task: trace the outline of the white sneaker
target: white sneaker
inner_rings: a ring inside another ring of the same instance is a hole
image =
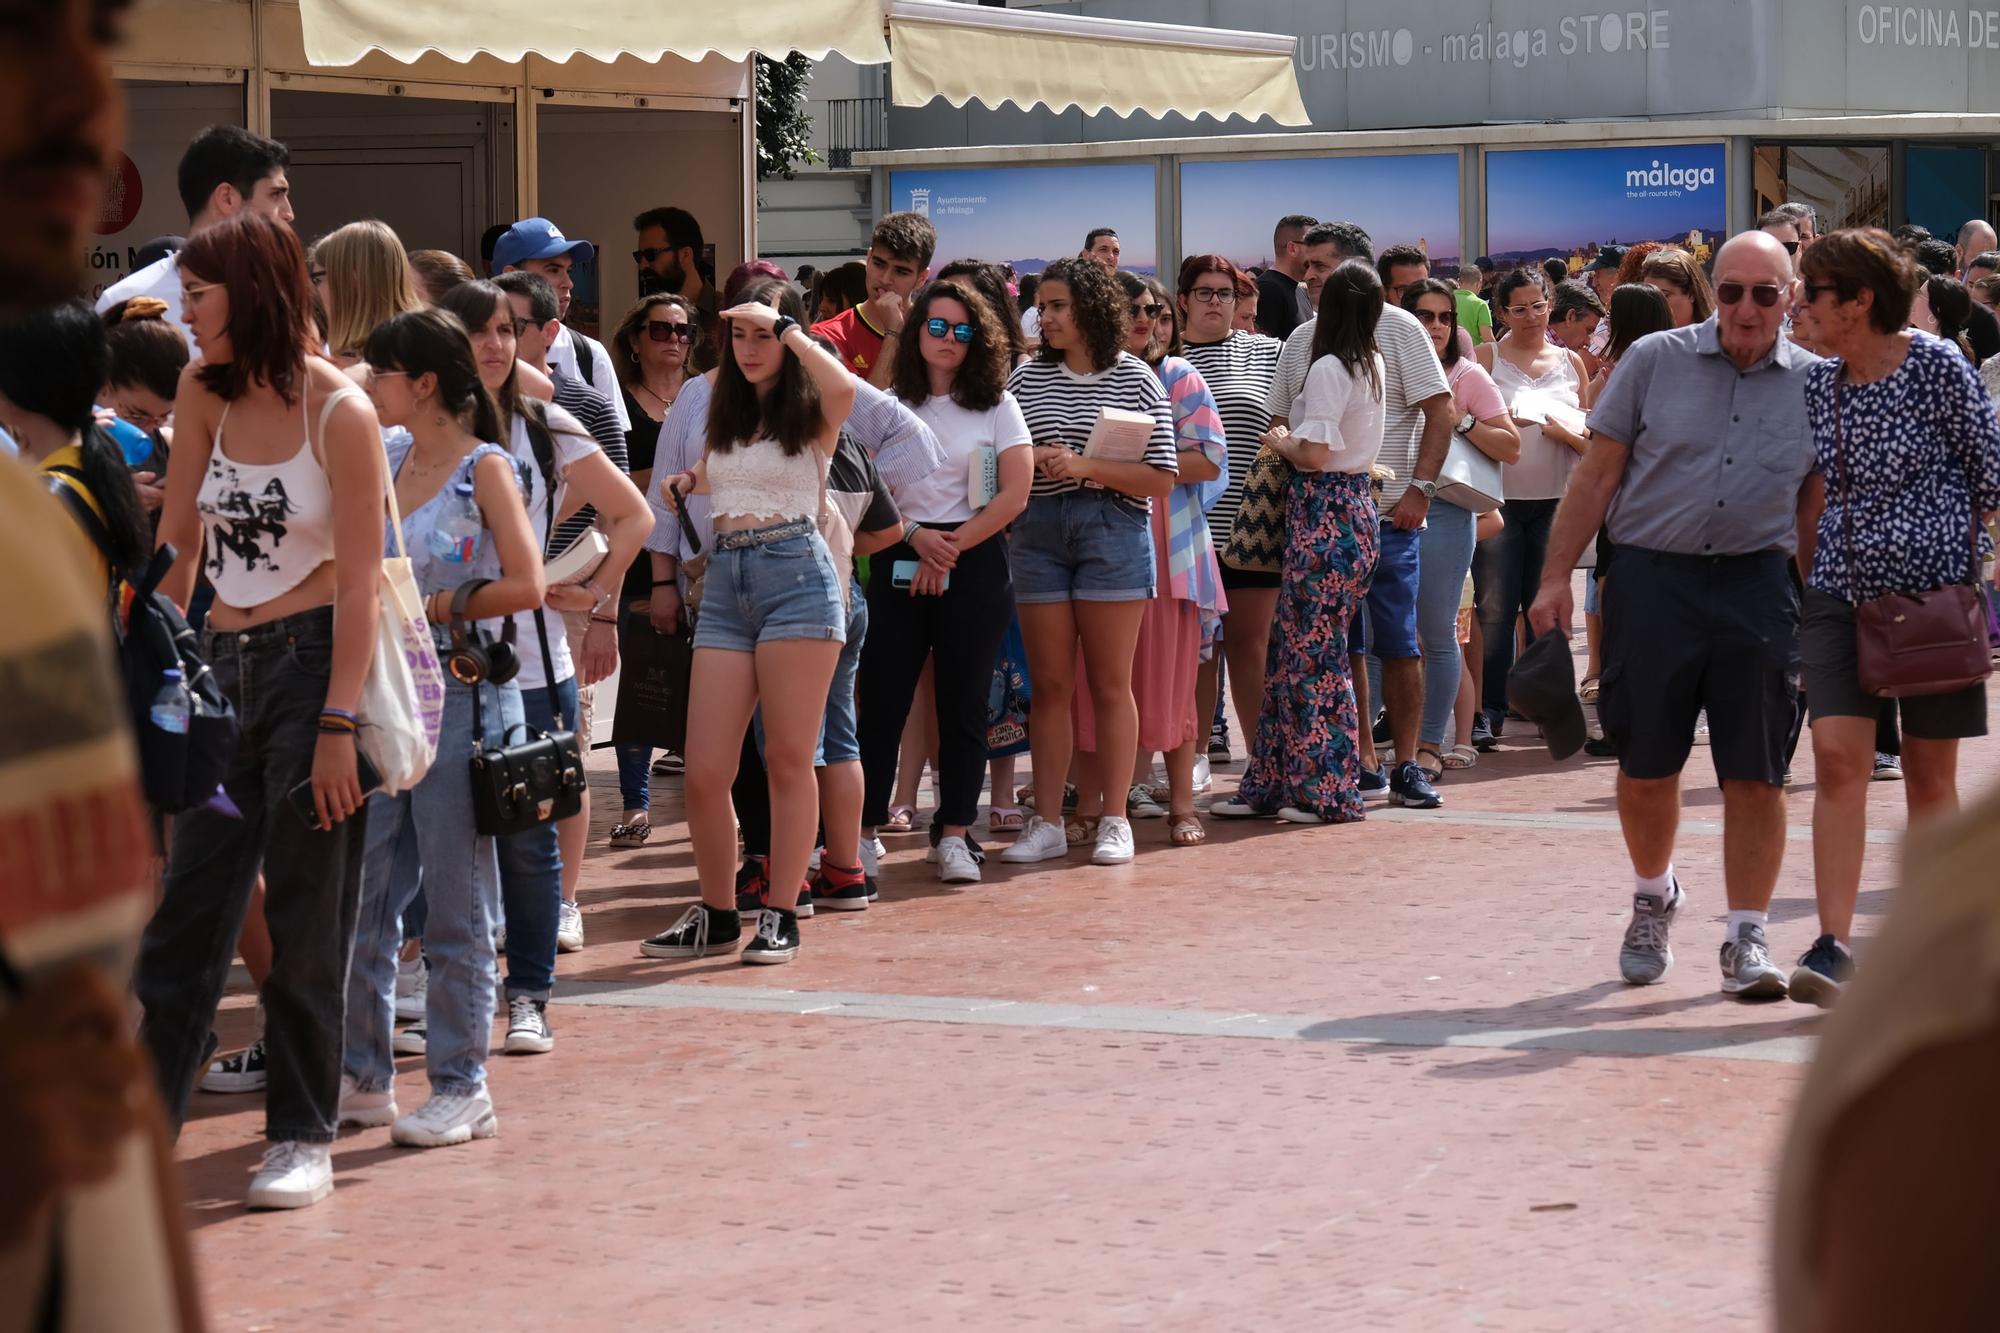
[[[1101,819],[1096,845],[1092,857],[1092,865],[1125,865],[1134,859],[1134,844],[1130,821],[1125,818],[1107,816]]]
[[[1206,794],[1213,789],[1211,761],[1206,753],[1198,753],[1193,764],[1193,790],[1196,795]]]
[[[427,1026],[420,1021],[414,1024],[398,1028],[392,1038],[392,1052],[399,1056],[418,1056],[427,1054]]]
[[[450,1146],[497,1136],[497,1117],[487,1088],[483,1084],[471,1093],[436,1093],[416,1112],[395,1121],[391,1133],[392,1142],[400,1146],[422,1148]]]
[[[546,1000],[540,1000],[518,994],[509,999],[509,1015],[503,1050],[509,1055],[550,1053],[553,1049],[554,1039],[546,1018]]]
[[[579,905],[563,899],[560,903],[556,939],[559,952],[567,953],[580,951],[584,945],[584,924]]]
[[[1695,746],[1708,746],[1711,742],[1711,738],[1708,718],[1705,709],[1699,712],[1692,742]]]
[[[975,884],[981,882],[981,871],[968,845],[962,837],[943,837],[936,849],[940,881],[947,884]]]
[[[252,1209],[293,1209],[307,1207],[327,1197],[334,1189],[328,1145],[293,1141],[273,1143],[266,1151],[246,1195],[246,1206]]]
[[[862,838],[858,845],[860,863],[866,880],[873,881],[880,874],[880,857],[885,854],[885,849],[879,838]]]
[[[1070,847],[1063,827],[1036,816],[1031,816],[1025,828],[1013,844],[1000,854],[1000,861],[1011,864],[1028,864],[1066,856]]]
[[[341,1078],[337,1122],[342,1127],[374,1128],[390,1125],[395,1122],[400,1113],[395,1099],[393,1085],[378,1092],[361,1092],[350,1076],[343,1074]]]
[[[428,982],[428,969],[422,957],[399,965],[396,985],[395,1016],[401,1022],[422,1021],[426,1013]]]

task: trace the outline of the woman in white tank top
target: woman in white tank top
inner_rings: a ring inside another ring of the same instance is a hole
[[[203,648],[238,713],[242,733],[223,791],[241,816],[208,807],[176,818],[162,902],[145,935],[136,980],[148,1043],[175,1121],[184,1113],[259,867],[265,876],[274,964],[262,987],[268,1064],[265,1164],[249,1188],[252,1207],[297,1207],[314,1202],[332,1189],[326,1148],[336,1129],[345,983],[359,894],[364,824],[353,713],[374,652],[387,476],[378,421],[365,395],[305,345],[312,300],[303,253],[290,228],[248,210],[197,231],[180,257],[185,316],[201,359],[182,378],[158,540],[180,553],[165,589],[185,606],[202,562],[215,591]],[[286,795],[307,783],[317,820],[309,826]]]
[[[673,927],[645,943],[648,957],[698,957],[733,946],[743,933],[735,897],[736,833],[730,791],[751,713],[761,706],[772,809],[769,897],[743,953],[744,962],[790,962],[800,946],[795,905],[807,870],[819,813],[813,766],[826,699],[847,630],[843,579],[818,528],[827,467],[856,394],[848,371],[797,323],[766,302],[782,289],[774,281],[750,288],[742,304],[722,313],[728,328],[709,406],[707,452],[695,470],[667,479],[662,490],[670,506],[695,489],[710,493],[715,536],[697,621],[690,696],[701,703],[690,711],[686,760],[688,814],[702,899]]]

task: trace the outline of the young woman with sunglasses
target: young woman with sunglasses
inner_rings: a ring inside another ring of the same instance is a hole
[[[865,840],[887,819],[902,735],[925,659],[931,658],[937,728],[939,809],[932,826],[940,879],[947,884],[978,883],[980,855],[968,834],[977,817],[981,776],[987,760],[987,710],[996,656],[1015,609],[1004,531],[1026,505],[1033,469],[1028,428],[1006,384],[1012,361],[1001,319],[966,280],[940,279],[917,291],[907,320],[891,390],[930,426],[947,455],[942,468],[894,493],[905,523],[903,541],[872,557],[868,596],[870,627],[859,671],[862,758],[867,781],[861,831]],[[989,453],[996,485],[990,496],[971,488]]]
[[[697,317],[687,299],[675,293],[644,296],[630,309],[611,338],[611,350],[632,427],[626,438],[630,480],[643,493],[649,493],[661,427],[693,368],[689,357],[700,332]],[[650,769],[653,747],[641,742],[625,742],[614,746],[624,811],[609,836],[612,847],[641,847],[650,836]],[[654,580],[650,560],[642,557],[628,570],[622,591],[621,637],[635,617],[649,617],[655,597],[668,604],[662,614],[677,629],[684,620],[674,579]],[[628,646],[621,641],[621,657],[629,656]]]
[[[495,935],[502,919],[497,840],[477,832],[469,761],[476,745],[496,745],[523,720],[521,694],[495,621],[539,604],[545,591],[541,554],[526,506],[530,468],[493,440],[504,433],[460,319],[443,309],[397,315],[370,334],[364,349],[371,395],[383,425],[404,427],[386,445],[403,530],[386,541],[387,554],[408,553],[440,661],[448,665],[436,762],[418,784],[396,795],[377,794],[370,802],[366,868],[348,994],[341,1123],[366,1126],[392,1125],[392,1142],[405,1147],[442,1147],[494,1136],[498,1124],[485,1076],[495,1001]],[[431,1094],[420,1110],[401,1116],[395,1093],[392,1036],[402,921],[421,887],[427,904],[422,940],[429,965],[424,1053]],[[413,878],[396,853],[406,831],[413,837],[422,876]],[[514,644],[522,657],[537,648]]]
[[[707,402],[706,452],[695,468],[664,480],[661,495],[674,509],[692,493],[707,491],[714,534],[695,640],[688,741],[686,799],[701,897],[673,927],[645,942],[648,957],[699,957],[731,948],[743,937],[737,892],[737,832],[730,794],[753,713],[761,707],[773,818],[767,898],[742,957],[746,963],[789,963],[799,950],[798,907],[821,806],[814,767],[829,690],[845,642],[849,613],[842,589],[849,572],[838,569],[817,521],[826,504],[827,470],[856,395],[853,376],[792,317],[765,303],[774,288],[752,286],[741,303],[721,313],[728,332]]]
[[[1525,392],[1548,398],[1579,414],[1589,407],[1588,380],[1581,357],[1548,339],[1547,330],[1551,303],[1539,273],[1517,267],[1496,282],[1496,306],[1505,317],[1508,333],[1499,341],[1476,348],[1477,363],[1490,374],[1510,408],[1521,438],[1519,461],[1502,469],[1506,500],[1504,529],[1478,549],[1480,615],[1485,651],[1483,688],[1487,727],[1493,737],[1501,736],[1507,712],[1506,678],[1514,660],[1515,622],[1536,597],[1553,518],[1578,459],[1590,447],[1587,434],[1556,419],[1536,420],[1512,409]]]
[[[163,589],[185,606],[201,565],[215,590],[202,648],[240,719],[239,737],[224,788],[241,815],[205,807],[176,816],[162,900],[142,942],[135,989],[146,1011],[143,1032],[175,1124],[184,1113],[260,865],[268,885],[266,915],[275,961],[262,987],[268,1054],[266,1134],[272,1145],[249,1193],[253,1207],[302,1207],[323,1198],[333,1187],[327,1147],[336,1135],[345,989],[362,878],[363,808],[353,713],[374,653],[387,477],[378,422],[361,391],[306,343],[311,297],[303,253],[291,228],[247,209],[197,231],[179,257],[184,315],[201,358],[181,380],[159,537],[180,553]],[[286,796],[309,782],[315,821],[303,820]]]
[[[1062,821],[1064,788],[1072,756],[1071,708],[1080,642],[1098,719],[1105,808],[1092,860],[1098,864],[1124,864],[1134,856],[1126,803],[1139,726],[1130,675],[1144,609],[1156,586],[1149,516],[1153,499],[1171,491],[1178,469],[1171,405],[1156,375],[1126,349],[1128,301],[1112,275],[1090,258],[1058,260],[1045,270],[1038,291],[1041,342],[1035,359],[1014,371],[1009,384],[1035,440],[1036,475],[1027,507],[1010,530],[1009,553],[1030,665],[1032,696],[1030,734],[1036,813],[1002,861],[1029,863],[1066,856],[1069,846]],[[1083,451],[1105,407],[1148,416],[1153,421],[1138,462],[1085,457]]]

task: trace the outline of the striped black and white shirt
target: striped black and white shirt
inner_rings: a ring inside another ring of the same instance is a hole
[[[630,472],[624,432],[610,402],[588,383],[558,372],[552,375],[555,405],[568,411],[587,431],[621,472]],[[597,516],[593,506],[584,505],[574,514],[559,522],[556,532],[550,535],[546,554],[553,556],[565,550],[593,525]]]
[[[1171,406],[1163,386],[1151,368],[1130,353],[1121,351],[1117,361],[1105,371],[1078,375],[1061,362],[1029,361],[1012,372],[1008,387],[1022,411],[1035,446],[1061,442],[1080,455],[1103,407],[1151,415],[1155,423],[1142,461],[1178,476],[1177,447]],[[1048,479],[1037,473],[1031,486],[1031,497],[1052,496],[1082,489],[1083,481]],[[1121,501],[1143,512],[1150,511],[1147,498],[1119,495]]]
[[[1244,481],[1261,446],[1260,438],[1271,422],[1267,403],[1284,343],[1273,337],[1237,331],[1219,343],[1184,346],[1184,356],[1202,375],[1217,403],[1226,434],[1229,465],[1229,485],[1209,513],[1212,531],[1226,535],[1231,529],[1241,502]]]

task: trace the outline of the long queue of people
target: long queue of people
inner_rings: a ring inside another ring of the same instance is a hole
[[[1434,275],[1420,248],[1375,246],[1354,223],[1281,219],[1274,268],[1251,274],[1218,254],[1188,257],[1172,281],[1122,270],[1109,228],[1035,277],[1031,305],[992,263],[937,260],[929,221],[892,213],[873,229],[860,296],[815,322],[782,269],[753,259],[715,285],[692,217],[664,207],[634,220],[644,293],[603,344],[565,325],[573,265],[594,250],[541,217],[494,228],[473,267],[361,220],[305,246],[293,231],[283,146],[230,127],[198,136],[181,165],[188,240],[88,306],[59,306],[0,330],[0,421],[92,537],[107,591],[171,546],[163,590],[202,627],[200,660],[233,707],[239,731],[216,800],[172,816],[161,897],[137,965],[144,1036],[176,1124],[195,1089],[265,1092],[269,1149],[248,1196],[255,1207],[305,1207],[333,1188],[328,1146],[341,1125],[386,1125],[404,1147],[447,1147],[498,1132],[486,1067],[502,1002],[506,1053],[547,1053],[558,954],[583,946],[576,890],[590,826],[586,792],[497,829],[479,767],[529,736],[577,786],[598,684],[646,633],[689,646],[681,755],[700,900],[639,945],[647,958],[791,962],[806,918],[875,903],[882,836],[915,831],[918,777],[934,775],[929,858],[944,884],[980,883],[990,842],[1003,865],[1135,859],[1134,820],[1160,819],[1170,848],[1206,840],[1199,795],[1230,761],[1221,696],[1250,730],[1244,774],[1208,816],[1302,824],[1352,822],[1378,802],[1424,811],[1504,733],[1516,654],[1569,625],[1571,571],[1587,563],[1593,748],[1614,754],[1636,886],[1619,971],[1636,985],[1666,974],[1671,922],[1689,899],[1671,864],[1681,768],[1706,737],[1732,824],[1723,990],[1828,1003],[1848,978],[1868,781],[1900,743],[1913,815],[1951,808],[1958,739],[1985,731],[1983,684],[1915,691],[1897,708],[1857,664],[1858,606],[1978,582],[1979,521],[2000,505],[2000,429],[1970,356],[1967,289],[1880,232],[1811,233],[1809,212],[1779,212],[1702,264],[1673,246],[1599,252],[1583,272]],[[408,581],[419,652],[443,666],[433,695],[414,697],[439,757],[419,779],[382,789],[357,740],[385,629],[384,579]],[[1784,845],[1781,792],[1803,721],[1802,651],[1816,746],[1815,868],[1823,932],[1789,976],[1770,962],[1766,915]],[[647,845],[655,746],[621,740],[612,849]],[[214,1013],[238,955],[259,989],[257,1040],[212,1064]],[[393,1058],[422,1055],[429,1095],[405,1114]],[[1902,538],[1856,547],[1851,528]]]

